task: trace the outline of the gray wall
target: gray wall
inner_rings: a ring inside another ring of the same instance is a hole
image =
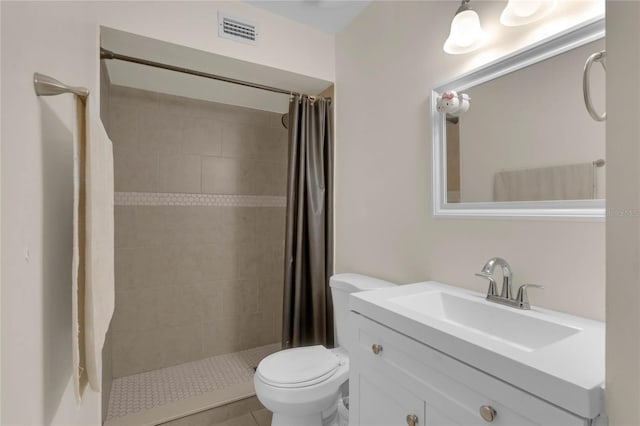
[[[280,341],[285,207],[192,206],[175,197],[172,205],[116,205],[116,310],[112,324],[113,375],[118,377]],[[111,90],[110,117],[114,151],[116,192],[285,196],[287,150],[286,132],[277,114],[114,86]]]
[[[606,301],[606,408],[610,425],[621,426],[640,425],[640,332],[640,269],[638,261],[640,257],[640,158],[640,104],[636,101],[640,93],[640,50],[637,44],[640,34],[640,2],[629,2],[607,1],[607,120],[606,124],[607,146],[607,200],[606,239],[607,259],[606,278],[607,282]]]

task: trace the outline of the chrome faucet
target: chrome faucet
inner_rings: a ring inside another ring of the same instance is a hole
[[[507,299],[511,299],[512,289],[512,279],[513,275],[511,271],[511,267],[506,260],[500,257],[494,257],[489,260],[483,267],[481,273],[475,275],[481,276],[487,278],[493,275],[495,267],[498,266],[502,267],[503,280],[500,297]]]
[[[512,299],[512,290],[513,274],[510,266],[505,259],[498,257],[493,257],[484,265],[480,273],[474,275],[487,279],[489,282],[489,287],[487,293],[486,299],[498,303],[526,310],[530,309],[530,304],[528,299],[527,288],[531,287],[538,288],[544,288],[543,286],[532,284],[525,284],[519,287],[516,297]],[[496,265],[502,268],[503,281],[500,295],[497,294],[497,289],[496,282],[493,276]]]

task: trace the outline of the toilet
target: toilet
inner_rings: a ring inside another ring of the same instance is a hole
[[[389,287],[395,284],[363,275],[345,273],[332,276],[330,282],[333,302],[336,346],[333,350],[319,345],[282,350],[263,359],[258,365],[254,379],[256,395],[262,404],[273,413],[272,426],[337,426],[338,403],[349,378],[349,345],[355,343],[355,336],[350,336],[350,329],[348,325],[348,298],[351,293]]]

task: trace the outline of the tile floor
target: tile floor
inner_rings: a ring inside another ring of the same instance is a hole
[[[199,396],[205,393],[248,382],[252,385],[254,369],[262,358],[280,349],[280,344],[273,344],[231,354],[221,355],[148,372],[119,378],[113,381],[107,416],[107,420],[127,416],[180,401]],[[252,411],[261,406],[253,406]],[[247,425],[255,426],[255,422]]]
[[[212,426],[270,426],[271,424],[272,413],[266,409],[261,409],[241,416],[230,419],[221,423],[218,423]]]
[[[236,418],[251,420],[251,422],[244,422],[251,426],[255,426],[252,413],[257,413],[255,417],[263,420],[267,416],[269,426],[271,417],[269,413],[254,395],[253,396],[236,401],[172,420],[159,426],[213,426],[224,425],[229,421],[241,421]],[[246,417],[247,413],[251,418]]]

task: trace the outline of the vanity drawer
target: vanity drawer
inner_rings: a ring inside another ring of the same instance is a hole
[[[583,426],[588,423],[583,419],[444,354],[358,314],[351,312],[351,323],[356,329],[357,344],[351,357],[351,365],[358,364],[356,368],[360,375],[374,374],[396,381],[426,402],[425,422],[421,425],[446,426],[459,424],[467,426],[491,424],[509,426],[527,426],[534,425],[557,426]],[[483,420],[480,412],[482,406],[486,416],[490,418],[491,409],[496,411],[492,421]]]

